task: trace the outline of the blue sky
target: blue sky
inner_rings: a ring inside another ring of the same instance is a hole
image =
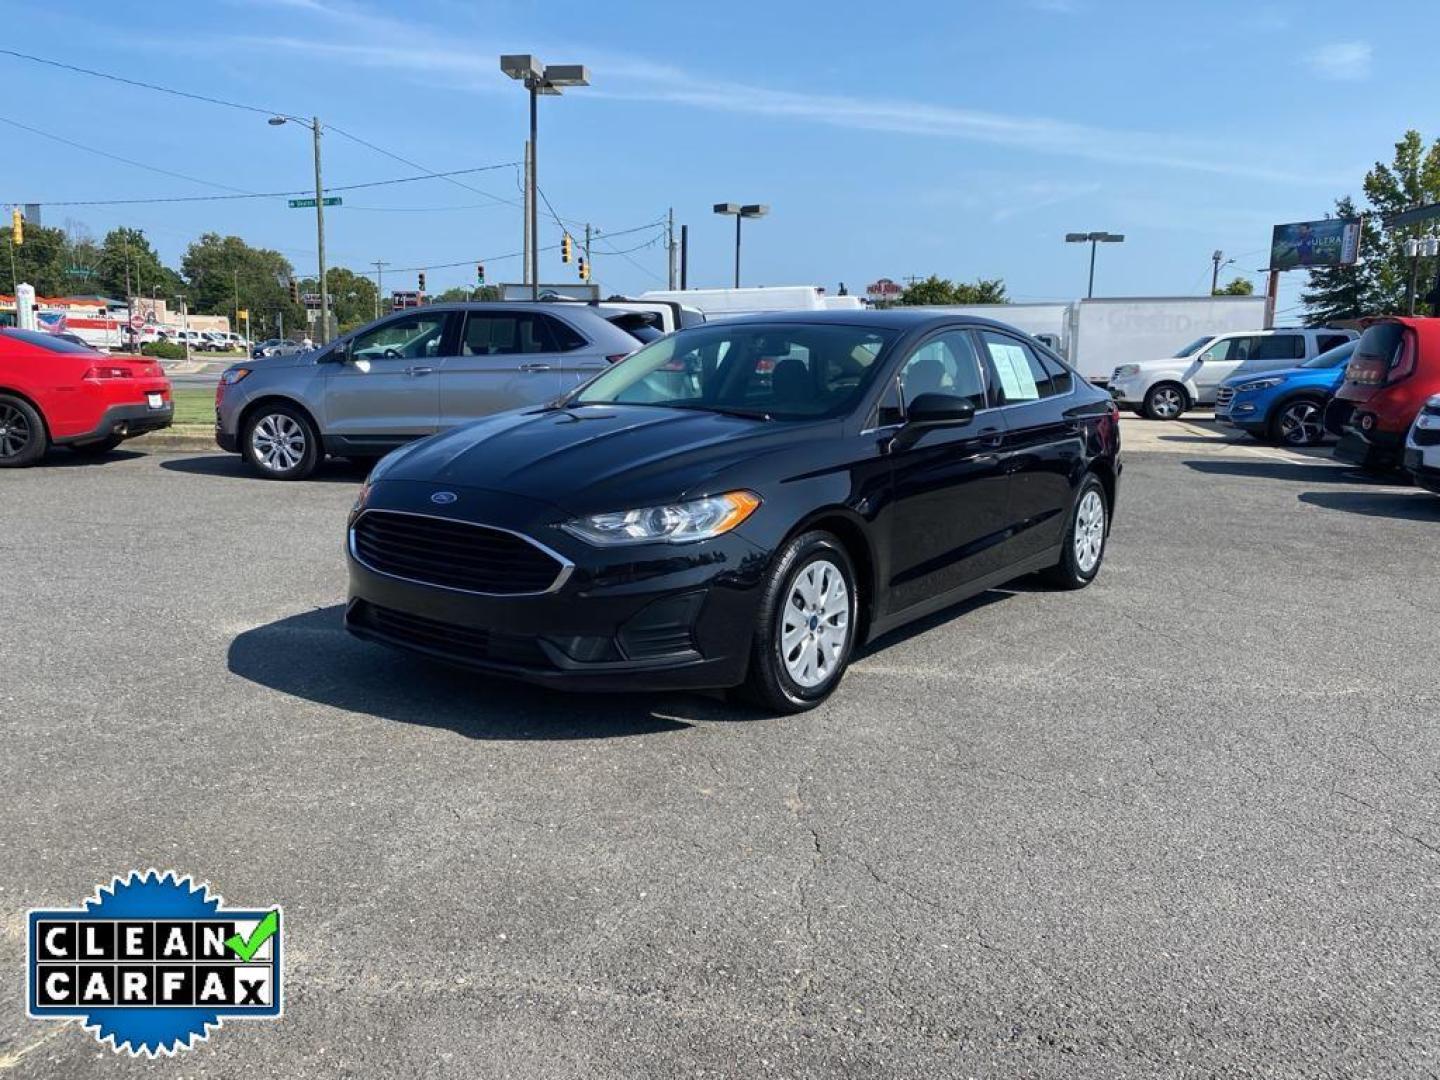
[[[111,3],[100,20],[89,2],[58,0],[25,8],[26,32],[6,47],[269,109],[312,116],[433,171],[518,162],[526,132],[525,94],[497,70],[500,52],[532,52],[551,63],[588,63],[594,85],[541,101],[540,182],[559,216],[615,233],[659,220],[669,206],[690,229],[692,286],[729,283],[733,224],[710,213],[713,201],[767,201],[772,215],[746,228],[746,284],[846,283],[856,292],[881,275],[1003,276],[1014,299],[1072,298],[1084,291],[1087,249],[1061,243],[1066,230],[1110,229],[1129,239],[1100,253],[1097,295],[1199,294],[1207,287],[1210,253],[1219,247],[1258,283],[1271,223],[1320,217],[1424,113],[1419,103],[1440,100],[1440,68],[1415,61],[1385,62],[1401,46],[1378,29],[1404,25],[1406,40],[1431,40],[1440,29],[1440,5],[1373,2],[1359,24],[1353,4],[1310,2],[1109,3],[1104,0],[998,0],[921,4],[487,2],[330,0]],[[292,190],[311,184],[308,133],[297,127],[270,128],[259,114],[203,104],[0,57],[8,89],[0,116],[192,179],[149,173],[8,126],[0,202],[85,200]],[[489,281],[520,279],[521,224],[515,168],[484,173],[348,193],[329,219],[329,260],[359,269],[380,258],[397,268],[428,266],[430,291],[473,280],[473,260],[484,256]],[[273,199],[148,205],[46,207],[46,224],[78,223],[97,236],[118,223],[142,227],[171,262],[200,231],[232,233],[285,252],[300,271],[314,270],[314,216]],[[666,261],[658,229],[596,242],[594,275],[607,292],[663,287]],[[325,141],[326,183],[339,186],[414,174],[412,167],[333,133]],[[574,272],[546,253],[541,277],[569,281]],[[1303,277],[1287,275],[1281,309],[1294,305]],[[558,243],[559,228],[542,209],[542,243]],[[408,272],[385,287],[414,287]]]

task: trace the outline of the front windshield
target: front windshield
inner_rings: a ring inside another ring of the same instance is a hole
[[[1298,366],[1309,369],[1329,369],[1341,366],[1350,360],[1357,343],[1354,339],[1341,345],[1322,353]]]
[[[626,404],[698,409],[788,419],[840,416],[852,408],[878,371],[878,359],[896,335],[893,331],[836,323],[776,323],[734,321],[678,332],[644,347],[579,390],[566,404]]]
[[[1215,335],[1207,335],[1199,338],[1183,347],[1175,354],[1175,358],[1183,358],[1191,356],[1215,339]]]

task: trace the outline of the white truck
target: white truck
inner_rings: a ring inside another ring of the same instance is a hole
[[[1090,381],[1105,386],[1116,367],[1175,355],[1182,346],[1203,336],[1258,329],[1264,325],[1265,300],[1262,296],[1180,297],[1087,299],[1067,302],[984,305],[963,305],[951,309],[1006,323],[1029,334],[1058,353]]]

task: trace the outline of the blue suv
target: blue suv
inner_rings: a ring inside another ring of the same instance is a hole
[[[1221,383],[1216,392],[1215,420],[1220,424],[1237,428],[1256,438],[1292,446],[1308,446],[1320,443],[1325,436],[1323,418],[1326,404],[1343,381],[1346,366],[1357,344],[1352,340],[1319,355],[1295,368],[1235,375]]]

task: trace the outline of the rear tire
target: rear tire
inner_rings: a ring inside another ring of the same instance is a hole
[[[12,395],[0,394],[0,468],[18,468],[32,465],[41,459],[49,448],[49,436],[42,416],[28,401]]]
[[[1045,580],[1059,589],[1076,590],[1088,586],[1098,574],[1103,561],[1109,530],[1109,510],[1105,487],[1093,473],[1087,475],[1077,492],[1059,562],[1043,573]]]
[[[750,703],[769,712],[790,714],[806,711],[822,703],[839,684],[853,652],[858,620],[858,595],[853,565],[842,544],[830,533],[815,530],[795,537],[778,552],[763,589],[753,630],[749,673],[738,694]]]
[[[83,444],[71,444],[69,449],[78,454],[85,456],[100,456],[109,453],[118,447],[123,441],[122,437],[112,435],[101,440]]]
[[[1325,405],[1324,399],[1311,396],[1302,396],[1285,401],[1274,412],[1268,424],[1269,440],[1281,446],[1298,446],[1303,447],[1319,445],[1324,440],[1326,433],[1323,420]]]
[[[263,478],[280,480],[298,480],[306,478],[314,472],[320,460],[319,436],[308,416],[299,407],[283,403],[274,403],[257,408],[243,423],[240,434],[240,447],[242,455],[253,470]]]
[[[1187,391],[1179,384],[1171,382],[1163,382],[1151,387],[1145,394],[1142,410],[1146,417],[1153,420],[1176,420],[1187,410],[1189,404]]]

